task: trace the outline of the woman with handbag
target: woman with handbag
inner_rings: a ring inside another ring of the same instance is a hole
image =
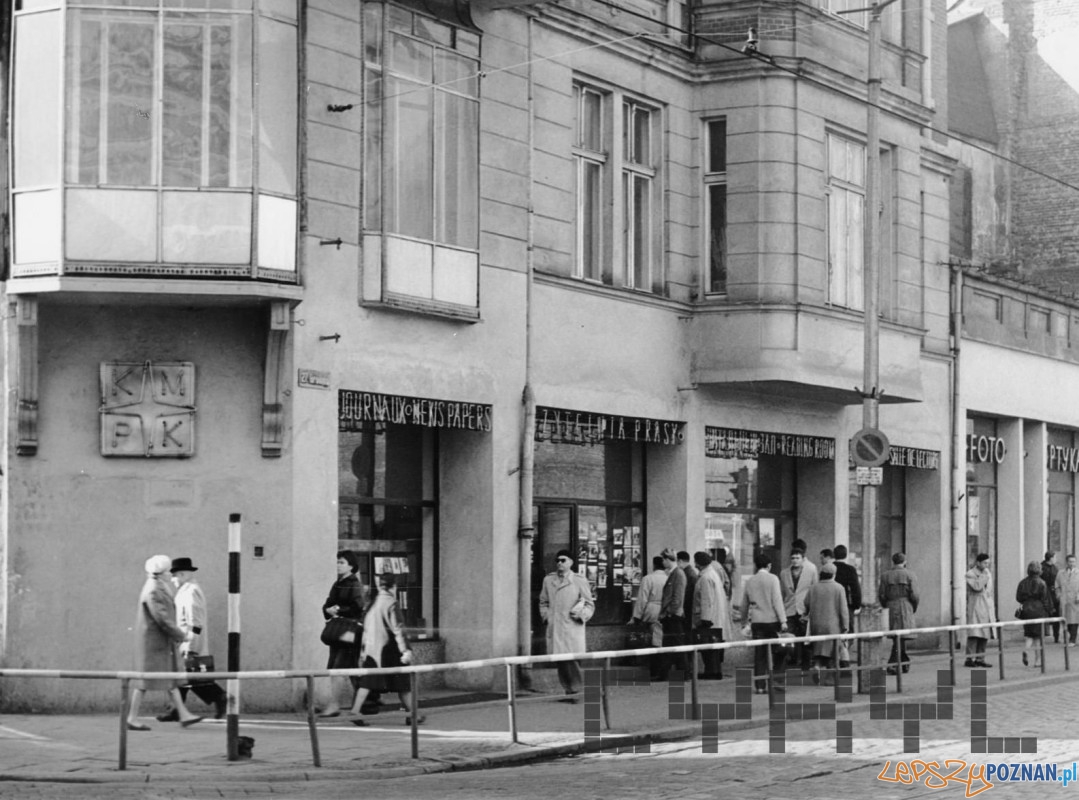
[[[396,577],[393,573],[384,573],[378,577],[379,592],[364,617],[363,652],[363,668],[385,668],[409,665],[412,661],[412,654],[404,629],[404,622],[395,596]],[[359,687],[350,714],[354,725],[362,726],[366,724],[361,716],[364,702],[370,692],[397,692],[402,704],[409,713],[404,724],[411,724],[414,708],[409,675],[403,674],[362,676],[359,680]],[[419,716],[416,724],[423,724],[425,717]]]
[[[1030,561],[1027,567],[1027,576],[1017,585],[1016,601],[1021,604],[1016,615],[1021,619],[1040,619],[1050,616],[1047,609],[1051,603],[1048,589],[1041,577],[1041,564],[1036,561]],[[1042,624],[1023,624],[1024,646],[1022,661],[1024,665],[1030,667],[1029,651],[1034,651],[1034,667],[1041,667],[1042,637]]]
[[[354,551],[344,550],[337,553],[337,566],[338,580],[334,583],[322,608],[323,614],[327,622],[322,635],[322,641],[330,647],[327,669],[349,669],[358,667],[361,648],[362,626],[366,597],[364,589],[356,574],[359,568],[359,558]],[[331,677],[331,698],[320,713],[319,717],[337,717],[340,713],[339,698],[345,683],[350,680],[354,688],[358,687],[358,678]]]

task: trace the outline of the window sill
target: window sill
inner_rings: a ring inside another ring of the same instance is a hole
[[[360,305],[365,308],[382,309],[393,311],[433,316],[455,321],[467,323],[476,323],[481,321],[479,309],[460,306],[448,303],[402,295],[387,293],[381,301],[362,301]]]

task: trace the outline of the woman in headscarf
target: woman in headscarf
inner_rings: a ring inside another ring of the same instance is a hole
[[[404,622],[396,597],[396,576],[391,573],[384,573],[378,577],[378,593],[365,615],[363,638],[363,668],[385,668],[406,666],[412,663],[412,653],[404,629]],[[362,726],[366,724],[361,716],[364,702],[372,691],[385,692],[396,691],[403,706],[409,713],[404,724],[411,724],[414,709],[410,676],[405,674],[363,676],[349,716],[354,725]],[[417,724],[423,724],[425,717],[417,716]]]
[[[1021,619],[1040,619],[1050,616],[1049,609],[1051,602],[1048,589],[1041,577],[1041,564],[1032,560],[1027,566],[1027,577],[1020,581],[1017,587],[1016,600],[1020,605],[1019,615]],[[1024,665],[1030,667],[1029,653],[1033,651],[1034,660],[1033,667],[1041,667],[1042,637],[1042,624],[1023,624],[1024,646],[1022,661]]]
[[[180,672],[176,645],[191,638],[176,625],[176,614],[172,591],[168,576],[172,561],[167,555],[155,555],[145,562],[146,579],[140,594],[134,629],[135,643],[135,670],[142,672]],[[147,731],[150,727],[137,721],[142,698],[146,690],[164,690],[169,696],[173,707],[178,712],[180,725],[187,727],[203,720],[186,708],[179,690],[180,681],[170,680],[142,679],[134,682],[127,722],[128,730]]]

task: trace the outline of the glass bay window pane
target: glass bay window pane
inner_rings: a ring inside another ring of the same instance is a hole
[[[435,141],[439,151],[439,158],[435,168],[437,236],[439,242],[475,249],[478,245],[478,151],[479,107],[476,101],[439,91],[436,98],[436,120]]]
[[[415,83],[395,78],[388,78],[386,103],[387,127],[393,134],[385,160],[386,229],[391,232],[429,240],[433,237],[433,158],[432,154],[433,90]]]

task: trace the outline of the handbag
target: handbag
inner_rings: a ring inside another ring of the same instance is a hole
[[[1024,619],[1023,612],[1023,607],[1019,606],[1015,612],[1015,618],[1020,619]]]
[[[214,662],[214,657],[211,655],[193,655],[189,654],[184,656],[184,668],[186,672],[194,674],[212,673],[215,667]],[[213,682],[213,677],[188,677],[188,685],[194,684]]]
[[[330,646],[341,644],[352,645],[356,644],[361,640],[363,628],[362,624],[356,620],[339,616],[328,619],[324,627],[320,638],[323,644]]]

